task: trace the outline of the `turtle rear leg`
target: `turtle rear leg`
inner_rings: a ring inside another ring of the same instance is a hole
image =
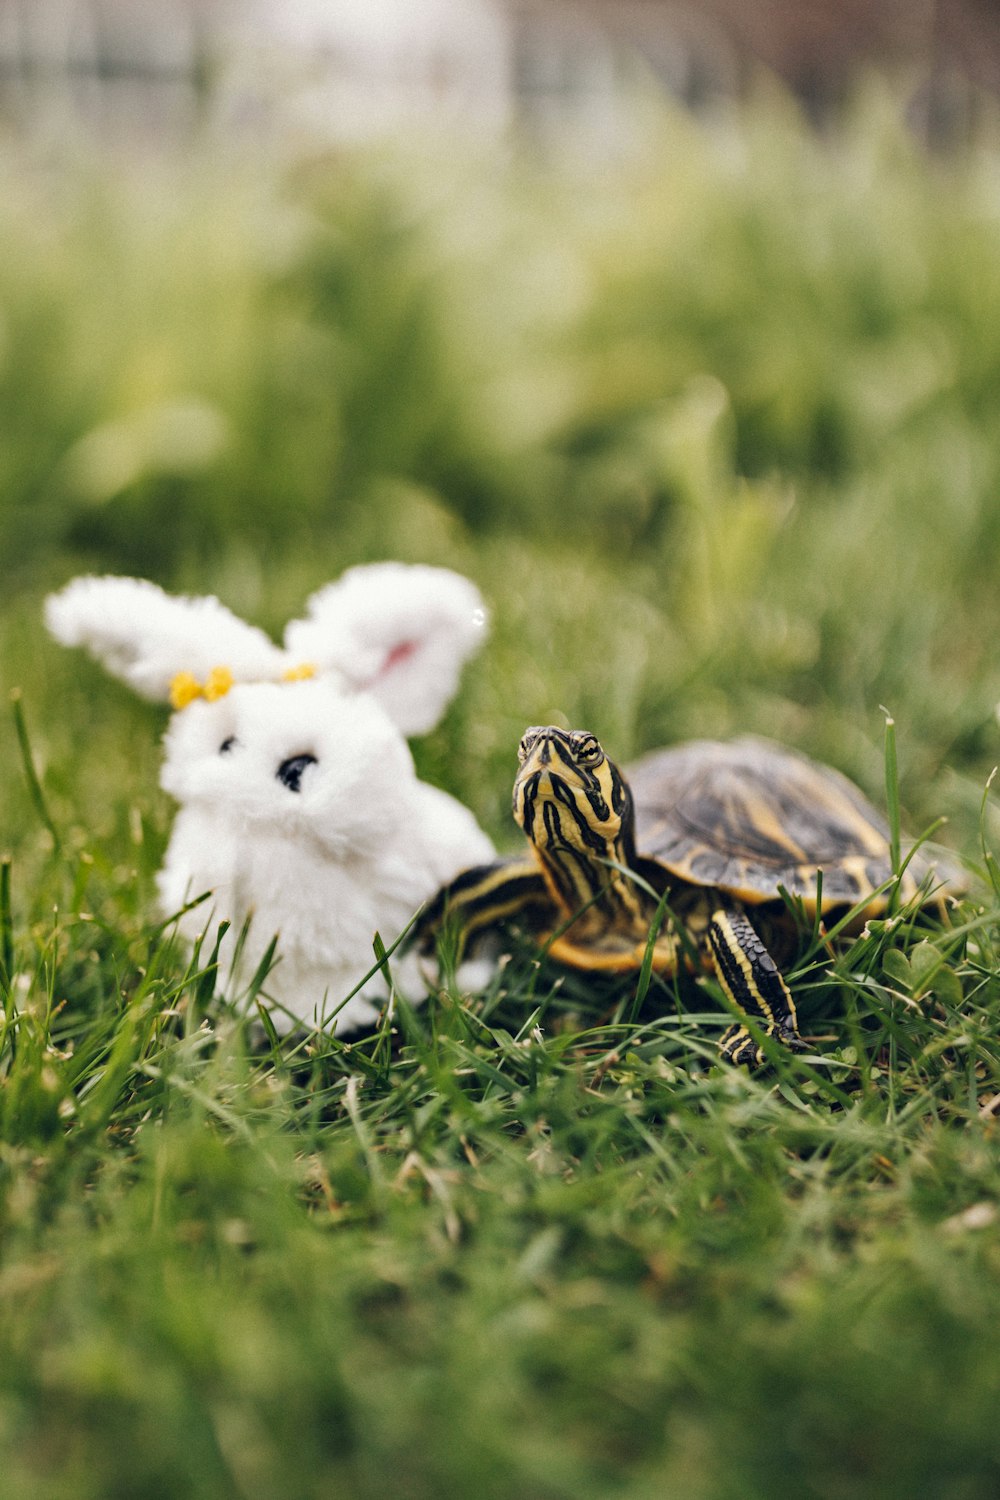
[[[794,1002],[777,966],[744,912],[734,905],[720,905],[713,910],[708,929],[708,941],[716,974],[727,996],[739,1010],[757,1021],[766,1034],[779,1040],[795,1051],[806,1050],[799,1033]],[[754,1067],[766,1061],[764,1053],[745,1025],[734,1023],[723,1035],[720,1044],[721,1057],[735,1064]]]
[[[425,953],[432,952],[438,936],[447,921],[453,923],[458,943],[458,957],[475,948],[479,937],[520,912],[549,911],[551,901],[536,860],[515,858],[496,861],[466,869],[440,890],[420,916],[410,941]]]

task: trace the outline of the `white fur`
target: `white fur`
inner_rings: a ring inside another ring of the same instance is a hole
[[[172,678],[184,670],[202,679],[215,665],[227,664],[238,681],[278,679],[290,660],[262,631],[238,619],[214,597],[187,598],[170,596],[149,581],[122,577],[80,577],[46,600],[45,616],[48,629],[65,646],[84,646],[114,674],[144,697],[166,702]]]
[[[405,735],[422,734],[433,728],[455,691],[463,662],[478,646],[486,616],[478,591],[468,580],[436,568],[389,563],[350,568],[339,580],[314,594],[307,602],[307,618],[290,623],[285,632],[286,649],[295,656],[340,672],[352,686],[372,691]]]
[[[46,623],[59,640],[85,646],[115,674],[149,697],[164,699],[176,672],[190,671],[201,681],[214,666],[228,666],[237,684],[214,703],[199,699],[174,714],[165,737],[161,784],[180,804],[158,884],[162,912],[169,917],[206,891],[211,892],[212,926],[224,917],[232,924],[221,949],[220,987],[235,998],[277,934],[279,959],[265,984],[278,1030],[287,1030],[296,1018],[345,1030],[371,1020],[388,987],[380,972],[331,1020],[330,1016],[374,964],[374,934],[389,948],[421,902],[465,867],[492,859],[493,847],[466,807],[418,779],[401,729],[430,728],[454,691],[462,664],[481,639],[485,615],[478,593],[468,581],[444,570],[385,564],[353,569],[311,599],[308,618],[288,627],[284,652],[213,599],[173,599],[147,581],[79,578],[46,602]],[[419,999],[426,985],[415,955],[389,960],[402,992]],[[304,753],[315,757],[294,793],[275,774],[282,763]],[[193,944],[206,928],[205,905],[183,913],[179,930]],[[309,681],[282,682],[281,671],[308,659],[323,670]],[[234,969],[238,935],[247,917],[252,919],[247,941]]]

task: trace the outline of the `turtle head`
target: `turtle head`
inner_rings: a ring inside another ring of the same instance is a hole
[[[603,967],[618,970],[636,967],[648,936],[650,914],[645,896],[628,875],[636,860],[632,795],[627,784],[594,735],[582,730],[567,731],[552,726],[528,728],[519,744],[519,768],[514,784],[513,807],[515,818],[533,845],[546,887],[565,926],[550,939],[549,950],[553,956],[584,968]],[[671,944],[666,956],[671,963],[675,955]]]
[[[574,855],[574,864],[594,864],[593,879],[606,880],[608,871],[597,862],[608,859],[627,864],[632,854],[632,809],[630,793],[615,764],[606,756],[597,738],[587,731],[535,726],[527,729],[519,745],[519,769],[514,783],[513,806],[515,818],[544,860],[547,856]]]

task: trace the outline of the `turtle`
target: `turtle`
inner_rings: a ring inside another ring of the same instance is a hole
[[[793,937],[795,924],[787,897],[797,898],[805,915],[853,911],[858,924],[888,910],[892,889],[901,901],[939,901],[958,889],[956,871],[919,848],[910,851],[896,886],[887,823],[857,787],[840,772],[769,740],[749,736],[726,742],[698,740],[651,752],[622,773],[591,731],[529,726],[520,742],[513,794],[513,815],[529,840],[526,853],[466,870],[440,891],[421,923],[426,933],[453,919],[466,948],[490,928],[519,913],[529,918],[552,960],[590,973],[621,974],[640,969],[651,947],[652,969],[667,977],[684,968],[713,972],[738,1017],[720,1038],[723,1059],[752,1068],[766,1062],[761,1033],[797,1051],[805,1050],[791,993],[766,943]],[[651,927],[662,899],[668,916],[651,942]]]

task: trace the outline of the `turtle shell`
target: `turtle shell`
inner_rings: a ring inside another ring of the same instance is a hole
[[[887,896],[873,894],[892,874],[888,823],[846,776],[769,741],[748,737],[729,742],[696,741],[650,753],[625,772],[636,806],[636,850],[685,882],[722,889],[748,904],[778,899],[781,886],[815,911],[818,872],[822,871],[822,909],[852,906],[872,894],[871,912],[885,907]],[[952,882],[954,874],[918,850],[903,877],[902,896],[909,899],[932,868],[940,881]]]

